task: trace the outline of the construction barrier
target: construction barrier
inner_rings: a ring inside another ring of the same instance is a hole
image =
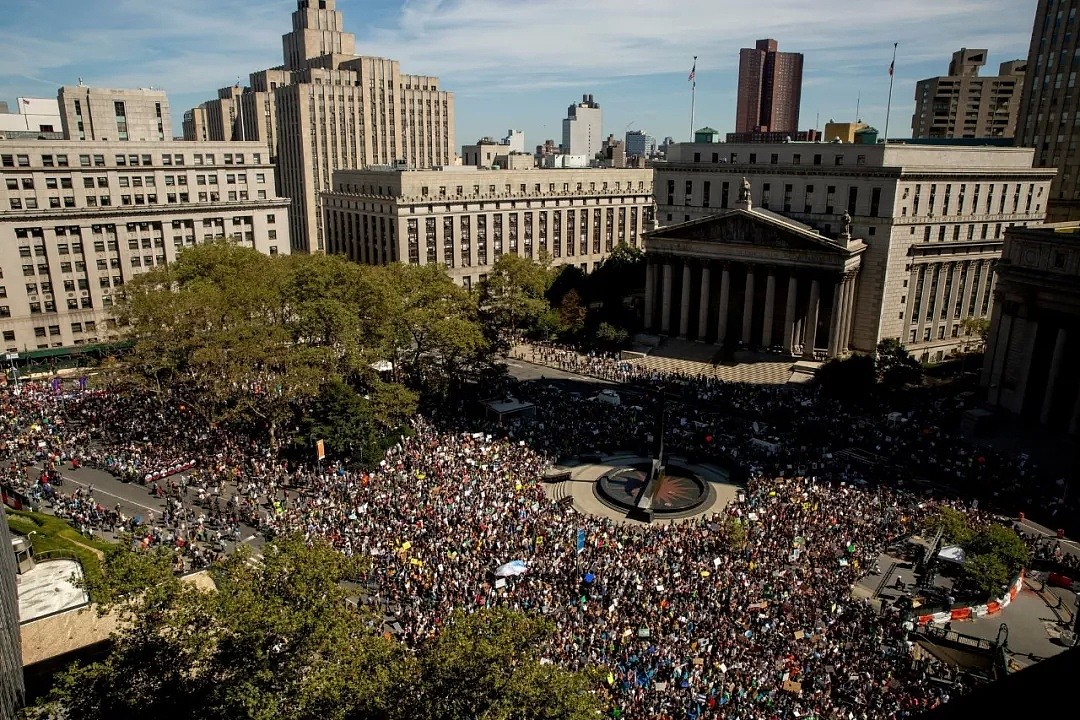
[[[998,613],[1010,604],[1016,597],[1022,588],[1024,576],[1024,570],[1019,575],[1010,586],[1007,592],[997,599],[984,604],[954,608],[950,610],[917,616],[916,622],[920,626],[930,623],[942,623],[970,619],[974,617],[982,617]]]

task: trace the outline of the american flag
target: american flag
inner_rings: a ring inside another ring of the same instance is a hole
[[[694,81],[696,77],[696,57],[695,55],[693,65],[688,77],[688,82]]]

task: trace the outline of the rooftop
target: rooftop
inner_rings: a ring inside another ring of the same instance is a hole
[[[19,623],[25,623],[47,616],[86,605],[89,601],[86,592],[75,585],[74,581],[83,577],[82,566],[77,561],[68,559],[57,559],[40,562],[32,569],[18,576]]]

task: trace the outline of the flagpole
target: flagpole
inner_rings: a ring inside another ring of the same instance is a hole
[[[690,132],[690,142],[694,142],[695,137],[694,133],[696,105],[696,64],[697,56],[694,56],[693,68],[691,73],[692,81],[692,100],[691,109]]]
[[[883,144],[887,146],[889,127],[889,123],[891,111],[891,102],[893,91],[893,87],[895,75],[895,62],[898,43],[894,43],[894,51],[892,61],[889,72],[890,76],[890,81],[887,105],[887,111],[884,132],[884,140]]]

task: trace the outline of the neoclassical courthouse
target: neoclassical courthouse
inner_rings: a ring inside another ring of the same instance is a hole
[[[648,237],[645,313],[647,327],[664,335],[672,334],[731,347],[779,348],[808,359],[834,357],[847,353],[855,305],[855,286],[866,244],[850,235],[850,221],[835,238],[827,238],[810,227],[769,211],[753,207],[749,182],[744,183],[734,208],[713,216],[653,232]]]
[[[786,143],[752,144],[701,142],[674,145],[666,161],[655,164],[656,218],[662,227],[647,234],[646,324],[652,332],[739,348],[779,348],[803,357],[823,359],[854,350],[871,352],[883,338],[898,338],[918,359],[936,361],[976,341],[967,319],[989,317],[1005,231],[1012,226],[1041,225],[1054,169],[1032,168],[1033,150],[1021,148],[879,144]]]

